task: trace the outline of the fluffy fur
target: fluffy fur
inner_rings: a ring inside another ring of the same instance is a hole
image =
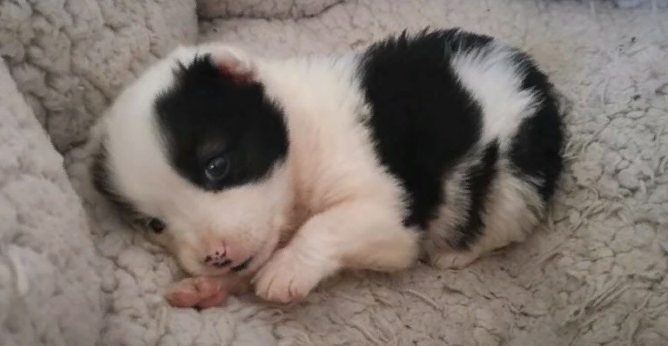
[[[131,222],[146,230],[148,237],[171,251],[187,271],[196,276],[222,278],[234,275],[251,278],[258,296],[269,300],[287,302],[304,297],[324,278],[346,267],[390,271],[409,268],[423,248],[433,263],[443,267],[463,267],[491,250],[522,240],[539,221],[561,170],[561,122],[549,82],[526,55],[488,37],[451,30],[399,36],[382,41],[357,56],[296,58],[280,60],[252,57],[237,49],[218,44],[179,49],[148,70],[121,94],[97,128],[101,150],[94,167],[96,186],[118,205]],[[200,297],[206,307],[218,299]]]

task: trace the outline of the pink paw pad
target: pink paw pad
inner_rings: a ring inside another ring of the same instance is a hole
[[[197,277],[185,279],[174,284],[169,288],[165,296],[170,305],[177,307],[187,307],[206,308],[223,305],[229,296],[228,291],[223,289],[221,279],[213,277]]]

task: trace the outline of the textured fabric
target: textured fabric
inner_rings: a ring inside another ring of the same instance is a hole
[[[255,18],[263,18],[282,19],[291,18],[314,17],[331,7],[344,1],[341,0],[277,0],[273,1],[255,0],[197,0],[198,15],[202,18],[228,18],[232,17]]]
[[[97,256],[77,255],[83,263],[96,262],[102,308],[72,301],[65,311],[82,311],[82,316],[67,328],[62,340],[87,340],[101,326],[98,344],[229,345],[493,345],[498,344],[521,345],[668,345],[668,12],[654,0],[633,9],[619,9],[611,1],[357,0],[309,2],[309,6],[321,5],[320,10],[285,12],[285,5],[302,2],[274,0],[272,10],[255,11],[252,7],[231,8],[199,21],[199,41],[221,40],[244,45],[259,54],[278,56],[360,50],[375,40],[407,28],[414,31],[428,26],[442,28],[455,26],[496,36],[530,52],[569,101],[567,169],[547,220],[525,243],[516,245],[460,271],[440,271],[421,264],[401,274],[347,273],[325,282],[303,303],[288,307],[267,305],[250,296],[233,298],[227,307],[200,311],[168,308],[161,295],[166,286],[182,275],[170,257],[124,227],[91,188],[87,172],[88,150],[80,146],[66,154],[66,166],[74,187],[83,197],[92,221],[90,225]],[[23,281],[14,277],[12,265],[0,272],[14,284],[1,286],[0,317],[5,318],[0,340],[6,336],[7,322],[23,318],[47,329],[55,322],[34,315],[34,310],[7,310]],[[68,243],[86,244],[86,226],[57,213],[52,224],[36,224],[32,230],[50,233],[69,225]],[[21,225],[27,218],[11,211],[29,202],[31,196],[11,200],[4,196],[8,169],[2,168],[0,211],[11,210],[0,218]],[[51,206],[31,206],[30,222],[65,205],[68,212],[79,209],[77,199],[63,199]],[[104,105],[130,76],[118,77],[127,71],[120,69],[98,74],[112,86],[100,103]],[[95,284],[96,276],[78,261],[69,261],[63,272],[81,271],[77,282]],[[52,295],[34,295],[28,301],[60,311]],[[33,278],[50,277],[42,268],[55,264],[22,266]],[[36,111],[50,105],[35,91],[26,93]],[[6,230],[3,223],[2,243],[5,248],[21,243]],[[10,130],[31,137],[40,130],[10,126]],[[84,133],[89,121],[71,124],[72,133]],[[99,115],[85,112],[71,119],[91,119]],[[19,64],[12,69],[16,81],[22,80]],[[233,1],[210,1],[211,5],[232,6]],[[127,48],[118,45],[116,53],[122,61]],[[14,157],[15,153],[3,146],[0,155]],[[15,172],[33,172],[24,164]],[[71,255],[66,246],[62,246],[62,257]],[[34,144],[34,151],[50,151]]]
[[[0,345],[36,345],[40,343],[52,345],[91,345],[95,343],[102,328],[103,316],[99,274],[96,269],[100,258],[94,250],[81,201],[72,188],[63,167],[63,158],[56,151],[16,87],[4,64],[0,64]]]
[[[196,38],[197,30],[194,0],[154,0],[146,1],[124,0],[16,0],[0,2],[0,55],[5,58],[19,89],[24,95],[60,152],[65,152],[73,145],[80,144],[86,137],[88,127],[102,112],[113,96],[147,64],[171,50],[178,44],[191,42]]]

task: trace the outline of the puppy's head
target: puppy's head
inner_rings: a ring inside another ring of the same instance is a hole
[[[125,218],[146,233],[149,239],[163,246],[175,255],[184,269],[194,275],[215,275],[231,271],[252,271],[263,263],[275,248],[291,202],[288,174],[285,163],[288,145],[287,131],[281,111],[267,96],[261,83],[257,81],[252,63],[239,52],[223,47],[179,48],[152,67],[118,97],[97,128],[100,146],[93,168],[94,183],[99,190],[118,206]]]

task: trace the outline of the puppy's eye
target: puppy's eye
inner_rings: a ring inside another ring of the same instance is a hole
[[[210,160],[207,164],[205,168],[205,174],[207,178],[211,181],[216,182],[221,180],[225,178],[229,172],[230,165],[228,159],[225,155],[221,155]]]
[[[149,218],[147,222],[147,226],[154,232],[158,234],[162,232],[166,227],[166,224],[161,220],[157,218]]]

